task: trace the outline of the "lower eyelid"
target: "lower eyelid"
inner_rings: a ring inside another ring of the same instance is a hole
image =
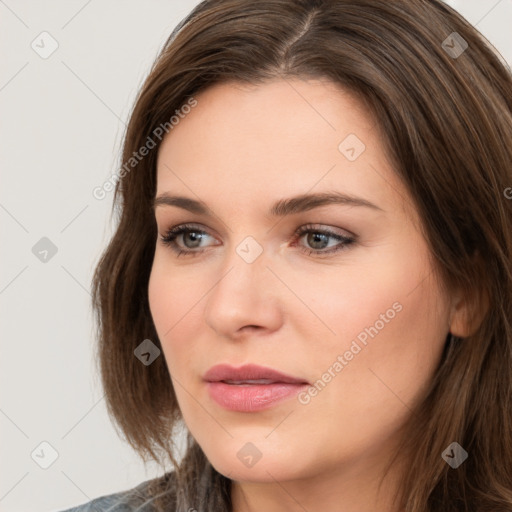
[[[306,235],[312,233],[321,233],[337,241],[335,245],[329,248],[319,249],[315,249],[302,246],[300,250],[309,254],[313,254],[321,256],[322,254],[327,255],[341,251],[357,240],[355,236],[339,234],[328,229],[317,228],[313,226],[303,225],[289,238],[288,243],[293,242],[293,246],[298,245],[301,239]],[[221,244],[215,243],[203,247],[191,248],[182,247],[176,243],[176,239],[180,236],[190,232],[194,232],[209,236],[214,240],[218,240],[213,235],[201,228],[191,225],[179,225],[169,229],[165,236],[160,236],[162,243],[171,248],[174,252],[186,255],[200,254],[208,249]]]

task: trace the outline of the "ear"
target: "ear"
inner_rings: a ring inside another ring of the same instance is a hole
[[[464,338],[473,335],[479,328],[489,308],[490,302],[487,290],[483,289],[479,289],[475,286],[470,292],[459,290],[455,293],[452,302],[452,308],[450,313],[449,328],[450,332],[455,336]],[[475,254],[475,268],[481,272],[485,272],[485,267],[479,255]]]

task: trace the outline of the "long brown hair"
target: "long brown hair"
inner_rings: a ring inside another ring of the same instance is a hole
[[[448,336],[441,361],[420,405],[414,410],[404,432],[402,454],[407,454],[408,462],[397,503],[407,512],[512,511],[512,156],[512,81],[510,69],[484,37],[453,9],[438,0],[214,0],[201,2],[168,38],[138,96],[125,135],[121,164],[125,164],[173,116],[185,103],[210,85],[230,81],[255,84],[278,78],[327,78],[359,97],[375,116],[387,152],[421,216],[423,231],[439,276],[448,289],[462,288],[472,304],[474,331],[464,339]],[[118,226],[97,267],[93,281],[93,304],[98,324],[98,360],[108,411],[130,445],[146,460],[171,461],[177,470],[157,480],[153,492],[169,498],[174,510],[231,510],[229,479],[217,473],[189,433],[186,456],[179,461],[173,430],[182,420],[164,357],[145,367],[134,355],[135,348],[147,338],[160,347],[148,304],[148,285],[157,233],[152,204],[156,188],[156,160],[160,139],[155,147],[131,169],[120,172],[114,195]],[[441,457],[443,450],[455,440],[468,452],[468,459],[454,470]]]

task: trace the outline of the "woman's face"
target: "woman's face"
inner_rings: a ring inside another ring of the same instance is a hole
[[[185,423],[215,468],[234,480],[258,482],[288,481],[343,473],[348,479],[366,470],[369,475],[387,461],[400,428],[431,378],[438,362],[449,327],[451,303],[434,277],[426,241],[418,229],[419,220],[408,195],[387,160],[374,120],[362,109],[360,103],[328,81],[279,80],[258,86],[226,84],[213,86],[196,97],[197,105],[172,128],[159,149],[156,198],[182,196],[189,201],[159,200],[154,208],[160,237],[170,229],[186,223],[189,231],[175,236],[174,244],[166,245],[158,238],[149,285],[150,308]],[[233,383],[210,383],[204,380],[207,370],[220,363],[238,368],[249,363],[276,370],[306,384],[283,383],[273,375],[258,384],[243,381],[265,377],[261,373],[211,377]],[[194,206],[198,201],[205,208],[202,213]]]

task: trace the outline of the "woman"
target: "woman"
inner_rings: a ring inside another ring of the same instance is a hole
[[[214,0],[201,3],[172,33],[138,96],[127,130],[116,192],[120,225],[96,268],[94,303],[98,316],[98,359],[109,411],[130,443],[144,459],[173,462],[175,469],[132,490],[99,498],[73,510],[284,511],[414,512],[512,510],[512,82],[510,72],[483,37],[451,8],[436,0]],[[187,430],[187,452],[180,453],[176,430],[183,423]]]

